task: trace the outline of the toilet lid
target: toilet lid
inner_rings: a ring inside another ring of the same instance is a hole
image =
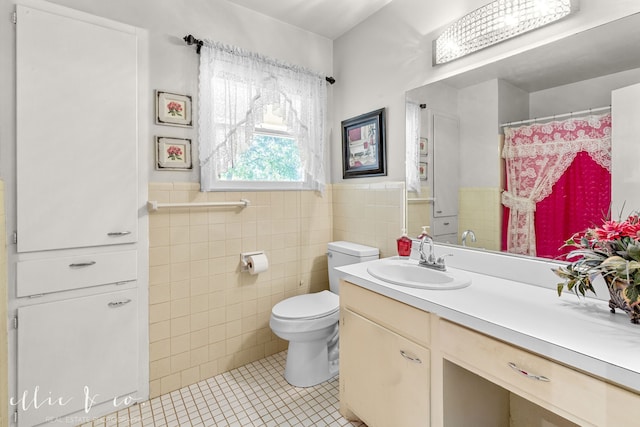
[[[313,319],[327,316],[339,310],[339,299],[338,295],[326,290],[316,293],[300,295],[288,298],[276,304],[272,310],[272,314],[280,318],[289,319]]]

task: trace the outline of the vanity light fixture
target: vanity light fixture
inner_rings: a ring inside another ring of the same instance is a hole
[[[492,45],[562,19],[578,9],[578,0],[496,0],[467,14],[449,26],[433,42],[433,65],[445,63]]]

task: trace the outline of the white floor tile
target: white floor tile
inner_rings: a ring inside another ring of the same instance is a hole
[[[117,420],[118,427],[125,426],[148,427],[286,427],[322,426],[337,427],[367,427],[362,423],[349,421],[341,417],[338,411],[338,377],[314,387],[302,388],[293,387],[285,381],[283,375],[286,356],[286,352],[281,352],[255,362],[139,404],[87,424],[81,427],[94,427],[110,425],[109,420]]]

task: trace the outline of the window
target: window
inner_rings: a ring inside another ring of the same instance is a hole
[[[242,50],[206,41],[201,50],[199,128],[201,179],[201,191],[273,189],[303,189],[324,190],[324,153],[326,98],[326,83],[323,77],[297,67],[288,65]]]

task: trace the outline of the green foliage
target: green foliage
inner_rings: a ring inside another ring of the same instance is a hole
[[[577,248],[567,255],[567,260],[574,260],[568,265],[553,269],[554,273],[563,280],[557,287],[558,295],[562,293],[565,288],[583,297],[587,291],[595,292],[591,282],[595,277],[601,275],[607,280],[610,287],[612,283],[625,284],[623,297],[630,306],[640,305],[640,218],[635,214],[623,221],[605,221],[603,225],[572,236],[564,245]]]
[[[239,157],[237,164],[220,177],[224,180],[261,181],[302,181],[300,156],[298,146],[294,139],[275,135],[255,134],[253,144]]]

